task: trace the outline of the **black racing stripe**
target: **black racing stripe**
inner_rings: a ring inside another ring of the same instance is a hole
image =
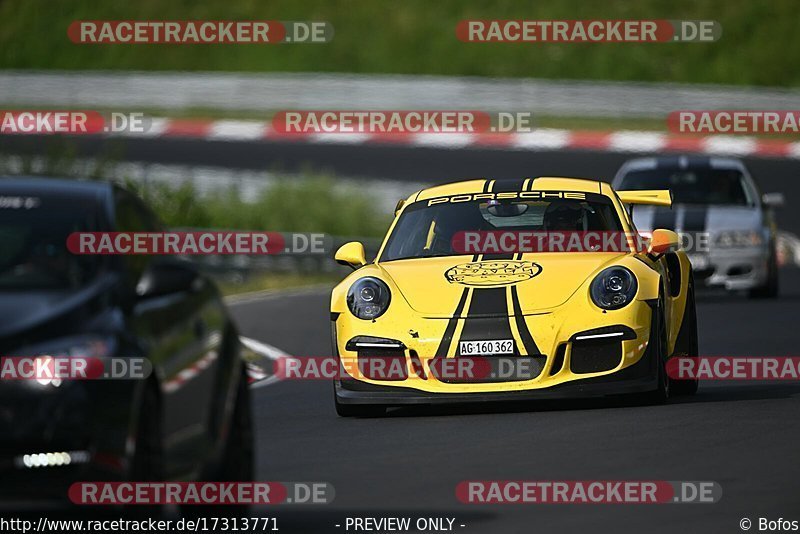
[[[494,339],[513,339],[513,335],[510,327],[508,314],[507,295],[505,287],[494,287],[490,288],[474,288],[459,340],[470,341]],[[514,254],[495,254],[481,256],[481,261],[506,260],[514,259]]]
[[[671,208],[661,207],[656,207],[653,218],[652,227],[653,230],[658,229],[662,229],[675,230],[676,226],[676,211]]]
[[[468,312],[458,341],[474,341],[504,339],[510,339],[514,338],[509,322],[507,302],[507,292],[505,287],[497,288],[476,288],[473,293]]]
[[[492,188],[492,192],[508,192],[521,191],[524,184],[524,179],[504,179],[500,180],[496,180]]]
[[[687,206],[684,211],[681,231],[686,232],[701,232],[706,231],[707,227],[709,211],[708,206]]]
[[[470,288],[464,288],[458,304],[452,316],[449,320],[446,329],[438,347],[435,356],[437,358],[442,358],[446,357],[460,317],[464,309],[468,293]]]
[[[534,183],[537,178],[536,177],[532,177],[531,179],[530,177],[530,181],[528,185],[528,189],[529,191],[533,191],[534,189]]]
[[[463,328],[461,332],[459,341],[471,341],[495,339],[514,339],[509,320],[507,294],[506,287],[474,288]],[[516,256],[512,254],[483,255],[482,261],[505,260],[513,260]]]
[[[711,156],[704,156],[692,155],[686,157],[687,165],[685,165],[689,168],[695,169],[699,168],[710,169],[711,167]]]
[[[490,191],[490,187],[492,180],[490,179],[486,179],[484,184],[483,191],[485,193],[489,192]]]
[[[524,346],[529,356],[536,355],[541,353],[528,328],[524,317],[522,313],[521,307],[516,286],[511,286],[510,290],[512,299],[512,303],[514,314],[514,318]]]
[[[680,156],[664,156],[656,158],[656,169],[663,170],[671,170],[683,168],[702,169],[710,168],[710,164],[711,158],[708,156],[686,156],[682,155]]]
[[[483,261],[506,260],[513,260],[515,255],[514,254],[500,253],[486,253],[481,256],[480,260]]]
[[[467,318],[478,316],[494,316],[499,315],[508,316],[505,294],[505,288],[475,288],[473,294],[467,314]]]

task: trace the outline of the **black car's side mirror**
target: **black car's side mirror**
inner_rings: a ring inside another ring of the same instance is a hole
[[[136,294],[139,299],[143,299],[176,293],[198,291],[204,286],[204,280],[194,266],[186,262],[178,261],[155,262],[146,269],[136,286]]]

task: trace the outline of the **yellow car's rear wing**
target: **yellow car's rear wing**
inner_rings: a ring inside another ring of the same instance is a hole
[[[617,191],[617,194],[622,202],[628,204],[641,204],[663,206],[671,207],[673,201],[671,190],[636,190],[634,191]]]

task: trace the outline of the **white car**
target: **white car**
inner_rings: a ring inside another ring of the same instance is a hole
[[[634,190],[671,189],[673,196],[673,208],[637,205],[632,216],[637,229],[645,234],[655,228],[673,229],[680,234],[693,266],[694,277],[698,286],[723,287],[728,290],[747,290],[751,297],[773,298],[778,295],[778,275],[776,245],[777,231],[772,209],[783,205],[783,195],[779,193],[761,195],[746,166],[739,159],[692,156],[665,156],[628,160],[618,171],[613,181],[614,190]]]

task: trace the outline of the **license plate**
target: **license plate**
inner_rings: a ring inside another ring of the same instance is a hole
[[[459,352],[461,356],[482,356],[508,354],[514,354],[514,341],[510,340],[493,340],[471,341],[460,341]]]
[[[689,255],[689,259],[691,264],[694,269],[698,270],[702,270],[708,268],[709,264],[708,257],[703,255]]]

